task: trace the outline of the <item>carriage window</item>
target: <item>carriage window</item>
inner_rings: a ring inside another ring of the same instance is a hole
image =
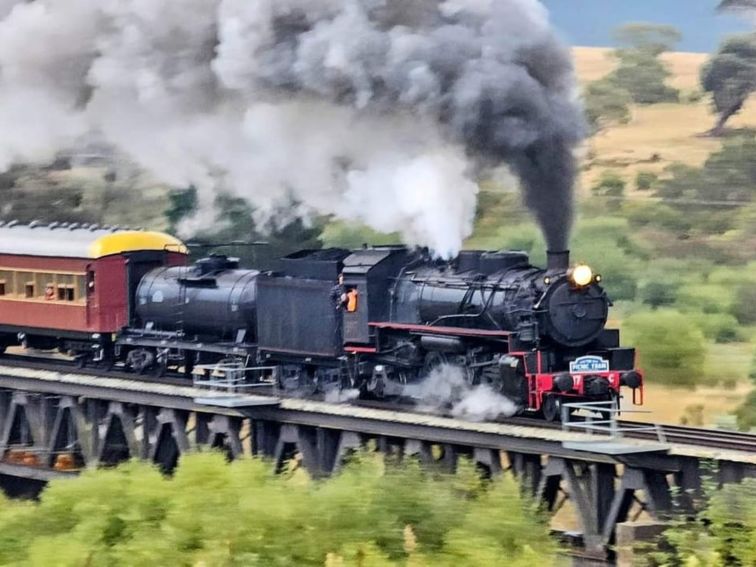
[[[74,284],[75,276],[64,274],[59,274],[56,276],[57,288],[57,299],[60,301],[74,301],[75,297],[75,288]]]
[[[0,296],[6,296],[14,294],[14,273],[10,271],[4,270],[0,270]]]
[[[79,300],[83,301],[86,297],[86,285],[85,281],[86,281],[84,276],[75,276],[75,297]]]
[[[68,302],[84,302],[86,298],[86,276],[82,274],[69,274],[42,272],[16,271],[0,269],[0,297],[29,299],[37,301]]]

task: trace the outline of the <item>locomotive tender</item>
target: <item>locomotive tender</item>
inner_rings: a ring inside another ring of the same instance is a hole
[[[547,269],[533,267],[524,252],[463,251],[452,261],[435,260],[424,251],[397,246],[366,247],[355,251],[338,249],[304,250],[281,259],[279,271],[240,270],[237,261],[217,254],[187,266],[185,247],[172,237],[155,233],[59,225],[0,226],[0,348],[15,344],[58,349],[74,355],[83,364],[95,359],[108,366],[119,361],[135,372],[162,372],[171,367],[189,374],[197,367],[234,364],[254,378],[260,368],[274,368],[278,388],[298,395],[353,387],[377,397],[399,395],[405,385],[421,380],[440,364],[459,365],[470,385],[484,384],[514,401],[523,410],[540,411],[547,420],[559,419],[562,402],[617,400],[623,387],[631,389],[633,403],[642,404],[643,377],[635,367],[635,349],[620,347],[618,331],[605,328],[610,304],[597,276],[586,264],[570,265],[568,252],[549,252]],[[65,293],[25,299],[18,274],[33,268],[41,286],[73,274],[76,290],[70,303]],[[21,318],[12,306],[31,299],[36,315]],[[79,317],[61,317],[56,310],[79,306]],[[76,272],[61,272],[63,257]],[[13,294],[2,276],[13,275]]]

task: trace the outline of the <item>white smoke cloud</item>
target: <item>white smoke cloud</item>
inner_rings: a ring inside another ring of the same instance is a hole
[[[85,134],[94,132],[171,186],[198,186],[202,212],[186,230],[211,222],[213,197],[221,190],[250,199],[260,223],[282,216],[306,218],[320,213],[366,224],[379,231],[398,231],[409,244],[428,245],[440,255],[452,256],[472,230],[477,190],[475,179],[481,168],[506,162],[522,177],[527,199],[555,242],[564,239],[570,223],[572,170],[569,148],[581,138],[581,122],[570,59],[549,28],[546,12],[537,0],[293,0],[36,0],[29,3],[0,1],[0,169],[16,161],[49,159],[58,150],[74,148]]]
[[[326,391],[324,398],[325,401],[329,403],[343,403],[352,401],[358,399],[360,395],[359,389],[348,388],[348,389],[333,388]]]
[[[443,364],[433,369],[427,377],[418,383],[405,386],[403,395],[414,400],[421,410],[438,412],[450,410],[451,416],[469,421],[487,421],[503,417],[509,417],[515,415],[519,408],[512,400],[496,392],[488,385],[471,386],[467,381],[463,370],[460,366],[449,364]]]

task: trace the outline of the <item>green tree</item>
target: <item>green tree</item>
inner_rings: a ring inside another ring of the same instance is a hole
[[[651,104],[661,102],[678,101],[679,91],[664,84],[670,74],[658,56],[671,49],[682,37],[674,27],[647,23],[629,23],[618,28],[613,35],[621,47],[615,50],[614,55],[618,61],[618,67],[607,77],[611,83],[630,94],[634,102],[641,104]]]
[[[672,49],[682,38],[681,34],[674,26],[643,22],[631,22],[621,26],[614,30],[613,34],[615,41],[621,45],[623,49],[628,49],[636,51],[643,51],[656,56]]]
[[[110,470],[87,471],[78,478],[52,482],[37,503],[0,500],[0,562],[46,566],[110,565],[121,566],[161,565],[358,566],[414,566],[495,565],[505,557],[508,565],[521,566],[554,564],[556,550],[546,524],[529,501],[523,498],[516,482],[508,477],[484,483],[470,463],[463,462],[455,476],[424,472],[417,463],[387,464],[376,454],[361,453],[335,477],[317,482],[293,466],[284,474],[274,475],[270,464],[258,459],[242,459],[229,463],[218,453],[184,455],[173,477],[164,477],[147,464],[132,462]]]
[[[718,115],[717,122],[708,133],[713,136],[719,136],[723,133],[726,122],[734,115],[738,113],[750,96],[756,89],[756,33],[747,33],[726,39],[703,67],[701,71],[701,85],[705,91],[711,93],[713,106]]]
[[[685,316],[675,311],[667,309],[661,309],[653,312],[641,312],[633,314],[625,321],[626,337],[627,342],[636,346],[638,350],[640,365],[646,372],[646,376],[650,380],[676,385],[692,385],[703,379],[704,345],[704,337],[700,330]]]
[[[636,189],[640,191],[647,191],[653,188],[656,183],[658,179],[658,175],[651,171],[639,171],[636,176]]]
[[[630,119],[630,106],[632,99],[629,93],[610,80],[605,78],[589,83],[584,92],[584,101],[586,118],[592,130],[596,132],[612,124],[627,124]]]

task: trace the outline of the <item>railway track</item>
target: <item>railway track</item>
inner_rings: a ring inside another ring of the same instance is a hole
[[[663,424],[657,426],[657,430],[649,429],[635,431],[631,429],[642,426],[649,427],[650,423],[621,420],[618,427],[631,431],[623,431],[623,437],[647,440],[658,440],[660,431],[664,440],[669,443],[675,443],[727,450],[731,450],[756,453],[756,434],[727,430]],[[107,370],[95,367],[78,368],[73,361],[65,359],[54,360],[32,355],[5,354],[0,358],[2,365],[61,372],[70,372],[94,376],[108,375],[117,378],[178,386],[189,386],[188,379],[176,376],[163,376],[139,375],[116,369]],[[443,411],[421,411],[411,402],[398,403],[379,400],[355,400],[347,403],[359,407],[395,411],[420,413],[452,417],[450,413]],[[563,426],[558,423],[549,423],[534,417],[518,416],[494,420],[498,423],[558,430]],[[257,395],[279,395],[272,386],[263,385],[253,391]]]

